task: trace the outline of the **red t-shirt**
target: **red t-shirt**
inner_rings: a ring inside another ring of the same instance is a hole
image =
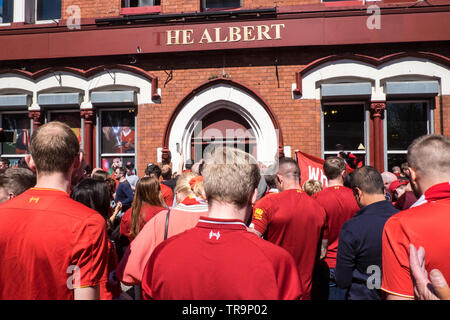
[[[174,199],[174,197],[172,189],[164,184],[161,183],[161,190],[162,196],[165,202],[168,207],[172,207]]]
[[[327,217],[326,228],[325,227],[323,238],[328,240],[328,246],[326,258],[324,259],[329,268],[335,268],[336,264],[336,260],[339,234],[343,224],[354,216],[356,212],[360,209],[356,201],[352,190],[344,186],[333,186],[324,189],[313,196],[324,209]]]
[[[450,250],[450,187],[449,183],[434,185],[424,193],[427,203],[397,213],[388,220],[384,227],[382,243],[382,270],[383,276],[381,289],[391,294],[410,298],[414,298],[413,283],[410,275],[409,260],[409,243],[413,244],[418,249],[421,245],[425,250],[425,268],[429,272],[433,269],[439,269],[449,282],[450,276],[450,261],[448,257]]]
[[[283,191],[279,193],[269,194],[257,201],[254,206],[252,221],[251,225],[259,232],[264,235],[265,239],[286,249],[293,257],[297,267],[300,280],[304,289],[304,299],[310,299],[312,274],[318,251],[321,233],[325,225],[326,215],[324,209],[313,199],[301,190],[297,189]]]
[[[245,224],[239,220],[226,220],[201,217],[196,227],[174,236],[163,242],[155,248],[144,270],[142,284],[145,299],[170,300],[260,300],[299,299],[302,292],[294,261],[287,251],[261,239],[247,230]]]
[[[33,188],[16,197],[0,205],[0,300],[6,299],[17,300],[54,300],[73,299],[73,291],[69,286],[78,287],[96,286],[106,281],[104,277],[108,258],[108,251],[105,219],[97,212],[71,199],[65,192],[52,189],[41,189]]]
[[[141,208],[141,215],[143,219],[141,221],[139,230],[142,230],[143,226],[152,218],[158,213],[166,209],[165,208],[156,206],[152,206],[147,204],[143,204]],[[132,208],[129,208],[122,217],[120,224],[120,234],[129,238],[130,242],[134,239],[130,236],[131,224],[131,214]]]

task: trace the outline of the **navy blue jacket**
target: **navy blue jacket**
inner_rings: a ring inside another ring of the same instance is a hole
[[[380,288],[382,276],[382,234],[385,223],[390,217],[400,211],[394,208],[390,200],[376,202],[361,209],[357,212],[353,218],[345,222],[340,232],[337,253],[337,260],[335,273],[337,285],[342,288],[349,288],[348,295],[348,300],[381,300],[381,295]],[[370,284],[379,289],[369,289]],[[369,287],[367,283],[369,278]]]
[[[134,193],[130,185],[127,181],[126,181],[119,183],[118,188],[117,186],[115,201],[116,203],[120,201],[122,204],[122,211],[126,211],[127,209],[131,207],[132,202],[134,198]]]

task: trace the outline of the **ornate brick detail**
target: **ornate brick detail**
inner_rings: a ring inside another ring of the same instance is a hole
[[[94,124],[96,119],[96,113],[94,109],[88,109],[86,110],[82,110],[80,113],[81,117],[83,117],[85,121],[85,123],[90,124]]]
[[[383,118],[384,114],[384,110],[386,109],[386,103],[383,101],[378,101],[376,102],[372,102],[370,108],[371,117],[374,118]]]

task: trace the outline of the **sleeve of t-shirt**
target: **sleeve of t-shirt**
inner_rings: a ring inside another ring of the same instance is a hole
[[[340,232],[339,236],[337,252],[337,256],[335,273],[336,281],[337,285],[341,288],[347,288],[351,286],[352,280],[352,275],[355,268],[355,248],[356,246],[354,237],[352,233],[346,228],[346,224],[344,224]]]
[[[106,230],[106,223],[101,215],[93,213],[79,229],[76,237],[72,254],[71,269],[73,278],[73,288],[93,287],[98,285],[103,281],[102,276],[104,275],[108,260],[108,246]]]
[[[132,208],[128,209],[122,217],[122,218],[120,222],[120,230],[119,228],[120,235],[127,237],[129,236],[131,225],[131,209]]]
[[[164,191],[162,193],[163,197],[165,202],[168,207],[172,207],[174,198],[173,193],[170,187],[164,188]]]
[[[257,231],[264,235],[267,229],[267,228],[271,221],[272,212],[270,202],[263,198],[256,202],[253,208],[253,212],[251,224],[250,226],[254,228]]]
[[[413,283],[410,275],[409,262],[409,240],[398,220],[391,218],[386,223],[383,231],[382,246],[382,284],[381,289],[390,294],[408,298],[414,298]]]

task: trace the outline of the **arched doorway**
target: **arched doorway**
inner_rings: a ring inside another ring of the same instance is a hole
[[[258,161],[266,165],[272,164],[283,147],[282,135],[278,122],[268,106],[259,96],[245,86],[227,79],[218,79],[204,84],[187,95],[180,103],[172,115],[167,126],[163,144],[163,154],[170,151],[173,167],[177,168],[180,161],[178,150],[183,150],[183,160],[198,158],[207,146],[212,142],[217,144],[216,138],[211,139],[214,134],[221,137],[220,144],[224,143],[223,138],[229,138],[228,142],[253,154]],[[197,156],[195,153],[194,146],[198,147]]]
[[[244,118],[234,111],[224,108],[222,108],[208,114],[198,123],[198,127],[194,128],[194,133],[191,139],[191,155],[195,163],[203,158],[208,150],[215,146],[222,146],[224,145],[238,148],[253,155],[257,159],[256,138],[250,125]]]

